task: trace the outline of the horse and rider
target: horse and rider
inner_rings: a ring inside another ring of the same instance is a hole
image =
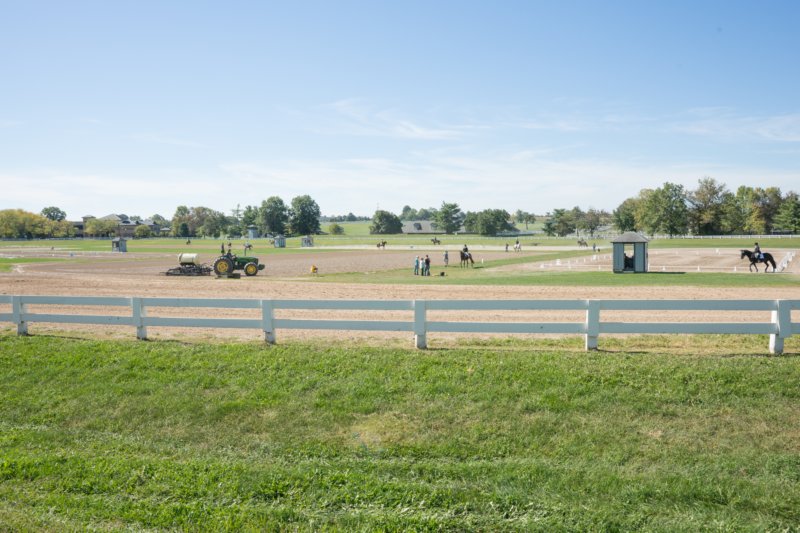
[[[749,268],[751,272],[754,266],[758,273],[757,263],[763,263],[766,265],[764,271],[767,272],[770,265],[772,266],[772,271],[775,272],[777,266],[773,257],[770,253],[762,251],[758,243],[756,241],[753,252],[743,249],[741,251],[740,258],[744,258],[747,257],[750,262]]]
[[[461,267],[474,266],[474,261],[472,255],[469,251],[468,246],[465,244],[461,251],[460,250]]]

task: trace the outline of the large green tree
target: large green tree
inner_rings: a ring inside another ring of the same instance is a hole
[[[636,222],[636,217],[638,202],[638,198],[628,198],[621,203],[612,213],[612,218],[614,226],[621,232],[634,231],[637,229]]]
[[[783,232],[790,232],[794,234],[800,233],[800,199],[797,193],[790,191],[784,198],[780,208],[774,220],[774,229]]]
[[[402,222],[398,216],[388,211],[382,210],[376,210],[373,216],[372,223],[369,228],[370,234],[398,234],[402,233]]]
[[[192,237],[200,235],[207,236],[218,236],[226,233],[230,221],[223,213],[204,206],[189,207],[185,206],[178,206],[172,220],[172,228],[178,228],[178,235],[182,237]],[[184,224],[188,234],[184,235]]]
[[[18,209],[0,210],[0,238],[12,238],[23,239],[53,237],[70,237],[74,235],[74,229],[70,223],[64,220],[57,221],[49,219],[43,216]]]
[[[477,233],[484,236],[494,236],[501,232],[515,229],[509,222],[510,217],[509,213],[504,210],[498,209],[488,209],[475,213],[467,213],[464,222],[465,229],[470,232]]]
[[[447,234],[452,234],[458,231],[461,227],[465,217],[457,203],[449,203],[443,202],[441,207],[436,213],[434,219],[438,227]]]
[[[66,212],[55,206],[47,207],[41,210],[41,215],[50,220],[58,222],[66,219]]]
[[[115,235],[118,228],[118,223],[113,220],[102,220],[93,218],[86,221],[84,228],[84,234],[95,237],[106,237]]]
[[[286,233],[290,215],[289,208],[279,196],[273,196],[263,201],[258,211],[258,226],[261,233],[264,234],[268,233],[274,235],[284,234]]]
[[[594,236],[595,231],[599,228],[602,223],[603,213],[591,207],[584,215],[581,221],[581,229],[589,232],[590,236]]]
[[[724,203],[725,195],[728,191],[725,185],[709,177],[704,177],[698,181],[698,187],[687,195],[687,200],[689,204],[689,225],[692,232],[697,235],[717,235],[723,233]]]
[[[655,190],[646,192],[643,196],[643,202],[637,214],[637,224],[651,234],[664,233],[670,236],[685,235],[688,229],[688,210],[686,202],[686,195],[683,185],[665,182],[663,186]]]
[[[292,198],[289,222],[290,229],[294,235],[313,235],[320,233],[320,221],[321,213],[318,204],[308,194]]]

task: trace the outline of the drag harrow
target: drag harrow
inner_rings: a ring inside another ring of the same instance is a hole
[[[192,253],[181,253],[178,257],[179,265],[178,267],[170,268],[165,274],[169,276],[201,276],[210,275],[213,271],[212,267],[199,263],[198,254]]]

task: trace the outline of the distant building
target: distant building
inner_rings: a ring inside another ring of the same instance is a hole
[[[433,221],[421,220],[423,221],[403,221],[402,233],[407,234],[443,234],[446,232],[436,229],[436,223]]]
[[[85,225],[89,220],[94,219],[105,221],[112,221],[117,225],[116,232],[117,237],[126,238],[133,238],[137,227],[141,225],[145,225],[149,227],[153,235],[160,235],[162,228],[156,223],[149,219],[143,221],[138,219],[131,219],[125,215],[110,214],[99,218],[92,216],[84,216],[82,223],[74,222],[73,224],[76,228],[76,236],[78,236],[78,227],[80,226],[80,236],[83,236],[85,232]]]
[[[423,220],[419,221],[403,221],[402,232],[404,234],[418,235],[431,234],[437,234],[441,235],[446,233],[440,229],[435,221]],[[463,226],[456,233],[467,233]]]

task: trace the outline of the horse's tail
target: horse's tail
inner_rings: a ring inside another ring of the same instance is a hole
[[[773,267],[773,272],[775,272],[777,266],[775,261],[771,254],[767,254],[765,257],[765,261],[772,265],[772,269]]]

